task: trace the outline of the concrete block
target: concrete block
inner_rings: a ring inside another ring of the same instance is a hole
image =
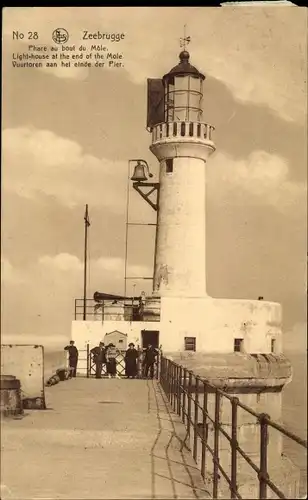
[[[44,376],[44,350],[43,346],[35,345],[2,344],[1,347],[1,372],[14,375],[21,382],[21,396],[23,408],[40,409],[45,409]]]

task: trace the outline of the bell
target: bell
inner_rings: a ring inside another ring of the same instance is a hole
[[[134,169],[134,172],[132,177],[131,178],[132,181],[142,182],[147,180],[147,178],[145,174],[145,169],[143,165],[142,164],[138,162]]]

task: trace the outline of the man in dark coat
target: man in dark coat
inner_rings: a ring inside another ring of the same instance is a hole
[[[101,378],[103,364],[106,364],[106,351],[105,346],[103,342],[101,342],[98,344],[100,345],[95,347],[90,351],[93,356],[93,360],[96,366],[96,378]]]
[[[139,355],[133,343],[129,343],[129,349],[126,351],[125,356],[125,373],[128,379],[129,378],[135,378],[137,375],[137,360]]]
[[[154,367],[156,358],[158,354],[157,350],[151,345],[149,344],[146,350],[145,351],[143,362],[144,371],[144,375],[147,379],[150,371],[150,378],[154,378]]]
[[[78,356],[79,354],[77,349],[75,345],[74,346],[74,341],[72,340],[69,345],[64,348],[64,350],[68,351],[69,357],[69,366],[70,372],[69,376],[70,378],[74,377],[75,379],[76,375],[78,360]]]

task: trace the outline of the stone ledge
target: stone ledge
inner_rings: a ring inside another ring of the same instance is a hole
[[[291,381],[292,377],[292,367],[290,362],[284,355],[264,354],[255,354],[255,355],[240,353],[218,354],[186,352],[182,353],[177,352],[175,353],[163,353],[166,358],[194,372],[194,374],[206,379],[215,385],[222,386],[229,385],[233,387],[245,386],[246,385],[257,387],[280,387]]]

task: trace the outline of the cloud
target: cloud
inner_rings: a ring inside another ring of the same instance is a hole
[[[126,196],[127,168],[126,162],[114,162],[85,154],[79,144],[71,140],[60,137],[50,131],[24,127],[3,130],[3,188],[24,198],[33,199],[43,194],[53,197],[63,205],[70,208],[83,205],[90,200],[92,206],[102,206],[110,208],[115,212],[123,212],[123,206],[114,198],[114,192],[118,193],[120,199],[125,200]]]
[[[41,266],[49,271],[58,271],[73,274],[79,274],[83,272],[84,268],[84,264],[77,256],[66,253],[62,253],[55,255],[46,255],[40,258],[37,265]],[[95,272],[93,273],[99,273],[104,279],[103,273],[112,273],[114,277],[118,277],[124,275],[124,259],[116,257],[100,257],[100,258],[88,261],[89,268]]]
[[[24,282],[24,278],[21,271],[18,269],[14,268],[9,260],[5,258],[1,258],[1,282],[4,284],[16,285]]]
[[[22,335],[30,341],[35,338],[45,338],[49,336],[56,339],[59,335],[70,336],[71,322],[75,316],[75,299],[82,299],[83,295],[83,262],[75,255],[67,253],[41,256],[36,262],[24,267],[22,274],[22,281],[18,281],[11,276],[19,276],[19,271],[4,258],[2,264],[6,270],[2,275],[2,313],[1,318],[3,335]],[[104,256],[97,259],[90,259],[87,286],[87,297],[92,298],[95,291],[122,295],[124,291],[124,259]],[[127,282],[127,295],[130,296],[134,292],[139,295],[143,289],[150,294],[152,281],[144,281],[136,279]],[[133,275],[142,276],[152,276],[152,268],[145,266],[129,265],[127,271]],[[78,301],[81,306],[77,311],[82,313],[82,300]]]
[[[305,210],[307,189],[306,184],[293,182],[289,180],[289,176],[290,172],[288,163],[285,159],[277,155],[273,155],[263,151],[253,151],[246,160],[237,160],[223,153],[217,153],[210,161],[208,167],[208,194],[210,199],[215,200],[219,199],[224,200],[228,199],[233,205],[242,204],[246,206],[267,205],[279,212],[286,213],[296,210]]]
[[[17,27],[24,32],[31,31],[35,25],[39,31],[41,43],[51,44],[51,32],[58,26],[65,26],[70,32],[70,44],[75,44],[78,49],[81,42],[91,47],[93,40],[82,41],[82,30],[87,29],[91,32],[104,31],[125,33],[125,40],[119,43],[106,43],[110,51],[124,53],[125,70],[136,84],[144,83],[147,77],[164,75],[175,63],[175,57],[179,51],[178,40],[182,34],[178,28],[185,23],[188,16],[190,20],[189,27],[192,38],[191,52],[194,65],[208,74],[224,82],[238,100],[268,105],[286,120],[305,122],[306,96],[307,52],[306,41],[306,17],[303,10],[292,6],[251,8],[235,6],[223,9],[197,8],[133,8],[72,8],[68,7],[54,8],[31,8],[5,9],[3,27],[4,36],[7,41]],[[47,69],[57,77],[86,79],[89,71],[85,68],[76,68],[72,64],[70,68]],[[160,26],[160,31],[169,35],[157,37],[157,26]]]
[[[124,265],[124,261],[122,258],[118,257],[102,257],[98,259],[97,260],[94,264],[100,271],[104,270],[105,271],[114,273],[115,272],[119,273],[119,270],[123,270]]]
[[[53,257],[49,256],[44,256],[39,259],[39,265],[43,266],[43,267],[51,269],[56,269],[65,272],[73,272],[77,271],[78,272],[83,270],[82,264],[76,256],[65,253],[61,253]]]
[[[84,269],[84,264],[77,256],[65,253],[61,253],[53,256],[47,255],[40,258],[37,264],[50,272],[54,271],[58,271],[66,273],[80,274]],[[124,259],[119,257],[101,257],[97,259],[89,260],[88,264],[90,272],[95,275],[99,275],[102,280],[108,279],[110,282],[110,273],[115,280],[124,279]],[[150,277],[153,273],[153,269],[148,266],[127,263],[127,275],[131,277]]]
[[[34,199],[42,194],[53,197],[63,205],[70,208],[84,205],[90,199],[92,207],[97,206],[107,208],[114,213],[125,214],[125,206],[127,183],[127,162],[113,162],[85,154],[78,143],[58,136],[51,131],[26,128],[4,129],[3,136],[3,189],[25,198]],[[306,201],[307,188],[303,183],[291,182],[290,177],[290,168],[286,158],[259,150],[253,152],[244,160],[238,160],[223,153],[216,153],[211,159],[208,165],[208,197],[228,199],[230,204],[261,205],[267,205],[282,213],[291,212],[298,209],[302,210]],[[109,266],[116,265],[115,261],[109,260]]]

